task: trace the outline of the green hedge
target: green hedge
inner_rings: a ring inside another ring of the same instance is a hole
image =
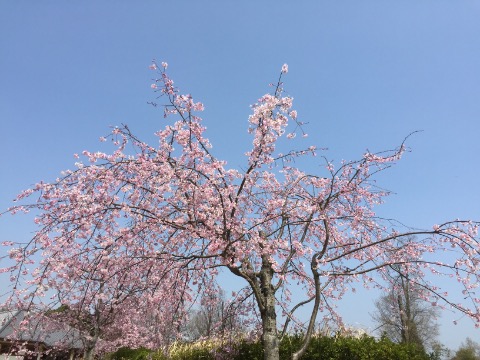
[[[431,358],[422,350],[417,348],[413,345],[399,344],[394,343],[386,338],[377,339],[366,335],[359,338],[349,337],[320,337],[313,339],[304,357],[305,360],[400,360],[428,360]]]
[[[427,354],[413,345],[399,344],[393,342],[386,338],[376,339],[370,336],[365,335],[359,338],[338,336],[334,337],[320,336],[312,338],[310,346],[302,359],[307,360],[434,360],[434,357]],[[211,342],[205,342],[198,344],[175,344],[167,355],[160,351],[152,352],[146,349],[139,349],[135,350],[123,348],[108,356],[108,360],[218,360],[222,359],[235,360],[263,360],[263,350],[260,342],[252,343],[245,341],[233,344],[223,344]],[[290,360],[293,352],[300,347],[301,335],[292,335],[284,338],[280,344],[280,360]]]
[[[120,360],[124,359],[133,360],[145,360],[149,358],[149,355],[153,353],[153,351],[145,348],[133,349],[122,347],[115,352],[107,355],[104,359],[105,360]]]

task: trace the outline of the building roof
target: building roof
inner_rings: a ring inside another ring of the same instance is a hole
[[[20,324],[27,316],[29,312],[25,310],[2,310],[0,313],[0,339],[7,339],[20,341],[39,342],[44,343],[46,346],[51,347],[61,344],[73,348],[82,348],[82,343],[78,331],[70,327],[66,326],[65,329],[48,330],[39,322],[32,322],[28,327],[20,330]]]

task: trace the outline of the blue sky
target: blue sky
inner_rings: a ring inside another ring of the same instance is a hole
[[[0,207],[7,208],[17,193],[39,180],[52,181],[62,170],[74,167],[73,153],[101,148],[97,138],[109,132],[109,126],[125,123],[144,139],[153,139],[151,134],[165,123],[161,112],[145,104],[154,97],[149,86],[153,75],[148,67],[152,58],[169,63],[169,73],[179,87],[207,106],[203,116],[215,153],[237,168],[245,164],[244,154],[251,140],[246,131],[250,104],[269,90],[268,84],[276,79],[283,63],[289,63],[290,70],[285,79],[287,93],[295,98],[294,105],[302,121],[307,121],[308,143],[328,148],[327,157],[334,160],[359,158],[367,148],[372,151],[394,148],[412,131],[424,130],[408,140],[411,150],[398,165],[379,179],[381,185],[395,192],[379,211],[383,215],[396,218],[412,226],[425,227],[453,218],[480,218],[478,180],[479,175],[480,91],[480,1],[382,1],[225,1],[133,1],[72,2],[46,1],[0,2],[0,164],[2,169]],[[468,320],[455,327],[450,322],[458,317],[442,316],[441,341],[455,349],[466,336],[480,339],[479,333]],[[34,228],[29,217],[13,218],[8,216],[0,219],[0,241],[27,239]],[[370,326],[368,313],[375,294],[362,299],[364,308],[359,315],[357,299],[351,299],[342,306],[348,324]],[[319,168],[317,163],[304,164],[312,172]]]

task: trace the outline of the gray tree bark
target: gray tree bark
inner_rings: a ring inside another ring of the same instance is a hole
[[[266,256],[262,256],[262,267],[259,275],[261,294],[263,306],[260,307],[260,314],[261,314],[263,330],[262,341],[264,352],[264,360],[279,360],[279,342],[278,337],[275,304],[275,290],[272,283],[273,277],[273,270],[271,265]]]

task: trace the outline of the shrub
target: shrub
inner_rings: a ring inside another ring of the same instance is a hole
[[[151,350],[145,348],[131,349],[126,347],[122,347],[113,353],[109,354],[106,358],[108,360],[147,360],[152,352]]]
[[[358,337],[346,336],[314,336],[302,360],[429,360],[433,359],[424,350],[412,345],[394,343],[386,337],[379,339],[366,335]],[[235,343],[218,340],[209,340],[192,343],[175,343],[167,349],[154,352],[142,348],[134,350],[122,348],[109,356],[110,360],[208,360],[263,360],[263,349],[260,341],[252,342],[241,340]],[[280,343],[280,360],[290,360],[292,355],[300,346],[302,338],[301,333],[284,337]]]

